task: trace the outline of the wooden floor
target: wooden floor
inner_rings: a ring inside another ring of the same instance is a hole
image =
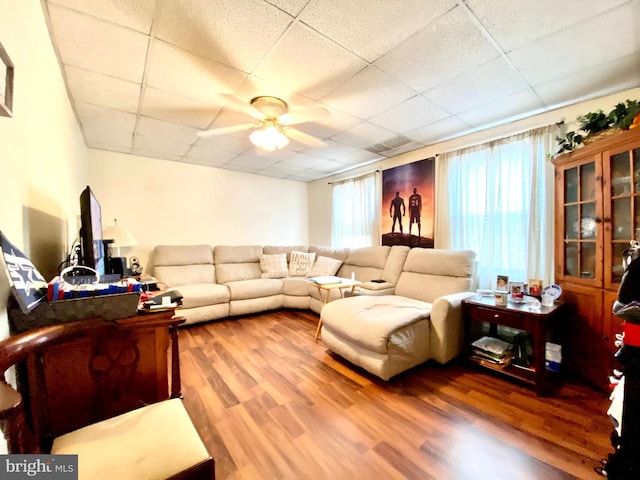
[[[606,394],[566,382],[554,398],[537,398],[531,389],[462,364],[443,366],[430,362],[385,382],[329,354],[320,339],[314,343],[313,337],[318,317],[311,312],[285,311],[232,319],[181,329],[180,342],[184,402],[208,448],[216,460],[216,479],[512,479],[599,479],[592,468],[612,450],[609,441],[612,425],[606,414],[608,403]]]

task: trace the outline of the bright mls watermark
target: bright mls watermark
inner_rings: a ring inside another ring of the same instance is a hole
[[[33,479],[64,480],[78,480],[78,455],[22,454],[13,454],[9,455],[0,455],[0,479],[14,480]]]

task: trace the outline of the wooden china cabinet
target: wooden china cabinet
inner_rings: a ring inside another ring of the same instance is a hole
[[[600,388],[608,389],[608,377],[614,367],[615,333],[622,333],[622,320],[612,315],[612,308],[623,273],[622,254],[630,245],[630,239],[640,239],[640,128],[617,132],[554,159],[555,171],[556,228],[555,237],[555,281],[563,288],[563,298],[569,307],[565,309],[566,321],[564,359],[567,369]]]

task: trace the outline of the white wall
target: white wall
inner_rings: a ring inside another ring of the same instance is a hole
[[[516,121],[468,135],[436,144],[375,163],[338,175],[309,183],[309,242],[313,244],[330,245],[331,239],[331,198],[332,190],[328,182],[370,172],[377,169],[381,171],[398,166],[434,156],[440,153],[474,145],[494,139],[503,137],[533,128],[558,122],[565,121],[567,131],[576,130],[579,126],[575,117],[600,109],[607,113],[613,109],[617,103],[626,101],[627,99],[640,100],[640,87],[624,92],[576,104]]]
[[[2,197],[0,204],[0,230],[30,258],[45,277],[51,277],[55,272],[58,264],[65,257],[75,226],[68,221],[75,217],[79,208],[78,196],[86,179],[86,148],[69,102],[60,71],[49,37],[40,2],[36,0],[0,0],[0,40],[15,67],[15,83],[12,118],[0,117],[0,190]],[[8,335],[6,308],[9,293],[9,285],[6,277],[4,263],[0,261],[0,339]],[[0,453],[6,451],[2,443]]]
[[[119,225],[126,226],[140,245],[120,250],[120,256],[138,256],[144,267],[149,265],[149,255],[154,246],[160,244],[191,244],[200,243],[213,245],[234,244],[308,244],[308,219],[307,184],[303,183],[184,163],[89,149],[89,183],[102,207],[103,228],[112,224],[115,217]]]

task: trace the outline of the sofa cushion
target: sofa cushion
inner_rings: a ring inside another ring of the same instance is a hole
[[[258,246],[216,246],[214,249],[214,262],[216,269],[216,279],[218,283],[225,283],[242,280],[257,279],[261,278],[262,272],[260,267],[259,256],[262,255],[262,247]]]
[[[348,256],[351,250],[347,248],[334,248],[322,246],[311,246],[307,249],[309,253],[316,253],[316,256],[323,256],[327,257],[334,258],[344,261]]]
[[[297,251],[292,251],[291,253],[289,267],[289,276],[295,277],[296,276],[307,276],[313,266],[316,257],[316,253],[309,253]]]
[[[183,297],[182,302],[182,308],[189,308],[226,303],[230,301],[230,294],[229,290],[226,286],[212,283],[204,283],[199,284],[188,284],[175,287]]]
[[[324,306],[321,313],[321,317],[324,328],[328,329],[355,344],[379,353],[387,353],[388,339],[396,330],[429,317],[431,310],[431,304],[410,298],[391,295],[385,296],[356,296],[339,299]],[[424,342],[428,344],[430,338],[424,338]]]
[[[322,256],[318,256],[313,266],[310,271],[307,275],[308,277],[325,276],[334,276],[337,272],[342,264],[342,261],[334,258]]]
[[[231,301],[236,300],[253,299],[262,297],[266,297],[274,295],[282,294],[283,286],[282,280],[278,279],[261,279],[246,280],[230,282],[225,285],[229,288]]]
[[[261,278],[282,278],[288,276],[287,257],[286,253],[277,253],[279,254],[262,255],[259,257],[260,265],[262,272]]]
[[[207,245],[189,245],[185,246],[173,245],[159,245],[154,248],[154,265],[153,274],[159,282],[166,284],[170,289],[180,285],[196,283],[213,283],[216,281],[215,274],[215,269],[213,265],[213,257],[212,248]]]
[[[283,289],[282,293],[289,296],[309,296],[310,292],[310,288],[315,288],[309,281],[306,277],[286,277],[282,279],[283,285]]]
[[[473,286],[473,277],[475,266],[475,252],[467,250],[461,251],[421,248],[413,248],[408,254],[396,287],[395,294],[418,299],[428,302],[434,302],[436,298],[453,293],[463,292],[471,290]]]

